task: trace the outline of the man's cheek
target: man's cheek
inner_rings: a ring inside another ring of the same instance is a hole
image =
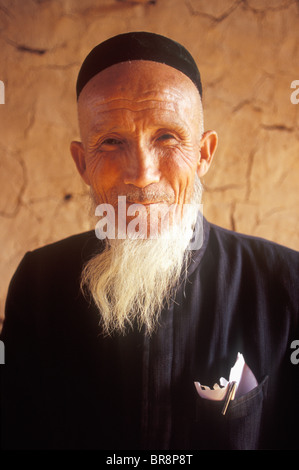
[[[171,157],[173,165],[179,170],[186,172],[192,172],[195,168],[200,155],[200,151],[196,152],[193,145],[189,144],[185,144],[174,148]]]

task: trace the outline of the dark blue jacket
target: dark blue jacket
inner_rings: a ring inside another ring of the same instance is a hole
[[[169,309],[162,312],[160,329],[150,338],[135,329],[124,336],[103,337],[99,324],[96,308],[82,296],[79,285],[82,265],[95,251],[100,243],[92,232],[77,235],[26,254],[12,280],[7,300],[6,315],[1,338],[5,345],[5,365],[1,367],[2,449],[156,449],[299,449],[299,365],[290,360],[297,354],[291,347],[293,340],[299,340],[298,309],[299,254],[292,250],[264,240],[232,232],[204,222],[204,243],[201,249],[194,253],[187,281],[178,292],[176,300]],[[236,358],[240,351],[259,382],[258,387],[231,403],[225,416],[221,414],[222,403],[203,400],[196,392],[194,380],[211,386],[222,376],[227,378]]]

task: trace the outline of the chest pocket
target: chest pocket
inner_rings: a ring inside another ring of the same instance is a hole
[[[258,448],[263,410],[263,405],[267,389],[268,376],[266,376],[260,384],[256,387],[246,394],[239,398],[231,401],[225,415],[222,415],[223,401],[215,401],[204,399],[197,395],[196,412],[196,419],[195,428],[193,434],[193,448],[208,449],[206,450],[215,449],[253,450]]]

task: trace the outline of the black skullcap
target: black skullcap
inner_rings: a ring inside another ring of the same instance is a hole
[[[140,60],[146,60],[166,64],[180,71],[190,78],[197,88],[202,97],[202,85],[199,71],[193,58],[185,47],[173,40],[157,34],[146,32],[131,32],[115,36],[95,46],[85,59],[78,74],[76,89],[78,98],[82,90],[89,80],[103,70],[115,64],[127,61]]]

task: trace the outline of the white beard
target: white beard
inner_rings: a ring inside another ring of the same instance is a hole
[[[105,247],[101,253],[97,254],[86,264],[82,273],[81,286],[84,292],[90,293],[99,311],[104,333],[108,335],[116,332],[124,334],[128,327],[132,327],[135,322],[140,330],[143,326],[150,335],[158,325],[160,314],[164,306],[169,306],[175,295],[178,287],[185,281],[191,252],[188,247],[198,215],[199,205],[201,203],[202,187],[198,177],[195,182],[192,204],[192,208],[179,224],[172,228],[168,237],[158,237],[154,239],[135,239],[129,238],[123,239],[106,240]]]

